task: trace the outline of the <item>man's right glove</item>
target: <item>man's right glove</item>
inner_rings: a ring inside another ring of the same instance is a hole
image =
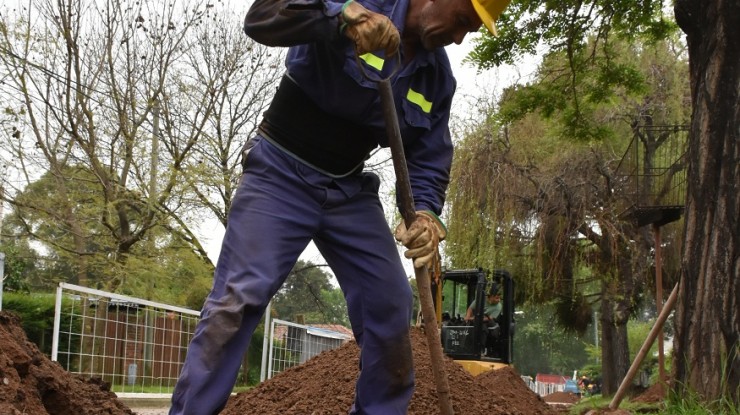
[[[355,43],[355,49],[358,55],[362,55],[369,52],[377,50],[384,50],[387,58],[397,53],[400,42],[400,34],[389,18],[383,15],[368,10],[360,4],[353,0],[348,0],[342,7],[341,17],[342,23],[339,30]]]
[[[429,265],[438,253],[438,248],[439,242],[444,240],[446,236],[446,228],[439,218],[433,213],[429,211],[417,211],[415,219],[408,230],[402,220],[395,229],[395,238],[409,249],[403,254],[407,258],[414,258],[414,267],[419,268]]]

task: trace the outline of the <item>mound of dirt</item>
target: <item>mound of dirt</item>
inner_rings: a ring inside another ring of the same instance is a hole
[[[658,403],[662,402],[666,399],[667,395],[667,387],[665,383],[661,382],[657,382],[645,390],[645,391],[631,399],[632,402],[649,403]]]
[[[547,395],[543,397],[545,402],[556,403],[571,403],[569,404],[577,403],[580,399],[580,397],[573,393],[569,392],[564,392],[555,392]]]
[[[221,415],[264,414],[301,415],[332,415],[346,414],[353,402],[355,382],[358,373],[359,349],[356,343],[350,342],[337,349],[320,354],[304,364],[285,371],[255,388],[232,397]],[[562,413],[552,408],[526,386],[514,369],[507,368],[489,372],[473,377],[454,361],[445,357],[445,367],[450,388],[450,397],[455,413],[470,415],[552,415]],[[426,338],[421,330],[413,328],[411,338],[416,377],[416,387],[408,410],[408,415],[426,415],[439,413],[438,401]]]
[[[26,335],[21,326],[19,316],[3,310],[0,314],[0,414],[5,415],[31,414],[36,415],[135,415],[128,407],[118,400],[115,394],[109,390],[108,385],[100,380],[86,379],[70,374],[57,363],[53,362],[40,352],[36,345],[27,340]]]
[[[101,380],[87,379],[71,374],[42,354],[34,344],[28,341],[17,315],[0,311],[0,415],[135,415]],[[248,391],[232,397],[221,415],[263,414],[268,415],[342,415],[347,413],[352,404],[359,363],[359,349],[356,343],[350,342],[337,349],[325,352],[302,365],[290,369]],[[445,366],[451,391],[451,400],[456,413],[468,415],[555,415],[563,412],[550,406],[526,386],[514,369],[506,368],[489,372],[473,377],[454,361],[445,357]],[[414,415],[426,415],[439,413],[438,403],[426,338],[421,330],[414,328],[411,335],[417,385],[407,414]]]

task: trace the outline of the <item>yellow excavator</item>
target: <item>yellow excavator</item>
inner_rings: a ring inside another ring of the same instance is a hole
[[[514,282],[509,272],[502,269],[487,271],[479,268],[475,269],[445,270],[440,272],[437,278],[432,278],[432,290],[443,349],[444,353],[453,359],[474,376],[487,371],[513,365],[513,339],[515,328],[514,309]],[[498,318],[490,322],[484,321],[484,315],[487,302],[487,293],[496,292],[501,294],[502,308]],[[467,309],[472,305],[472,320],[465,320]]]

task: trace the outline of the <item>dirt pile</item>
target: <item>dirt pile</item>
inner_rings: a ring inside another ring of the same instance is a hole
[[[0,312],[0,415],[135,415],[102,381],[86,379],[71,374],[41,353],[35,345],[28,341],[17,316],[7,312]],[[325,352],[302,365],[288,370],[252,389],[231,398],[222,415],[254,414],[259,415],[345,415],[352,404],[359,362],[359,349],[353,341],[336,350]],[[506,368],[473,377],[448,357],[444,359],[451,392],[451,400],[456,413],[468,415],[552,415],[561,413],[558,409],[552,408],[536,394],[529,390],[514,369]],[[409,408],[409,415],[427,415],[439,413],[438,404],[426,339],[420,329],[413,329],[411,337],[416,375],[416,389]]]
[[[631,399],[632,402],[649,403],[660,403],[666,400],[668,386],[662,382],[657,382],[648,388],[643,392],[637,396]]]
[[[36,345],[28,341],[25,333],[21,327],[19,317],[10,312],[0,312],[0,415],[18,415],[22,414],[45,415],[134,415],[132,411],[117,399],[116,395],[108,389],[108,385],[99,380],[84,379],[71,374],[40,352]]]
[[[355,382],[358,373],[359,349],[356,343],[350,342],[337,349],[320,354],[304,364],[285,371],[255,388],[232,397],[221,415],[264,414],[301,415],[333,415],[346,414],[353,401]],[[451,359],[444,358],[451,394],[451,399],[455,413],[470,415],[551,415],[561,413],[552,408],[526,386],[514,369],[506,368],[473,377]],[[426,338],[419,329],[412,329],[412,345],[416,377],[416,388],[408,411],[408,415],[427,415],[439,413],[438,403]]]
[[[555,392],[547,395],[543,397],[545,402],[554,403],[561,403],[572,404],[577,403],[580,399],[580,397],[573,393],[560,391],[561,392]]]

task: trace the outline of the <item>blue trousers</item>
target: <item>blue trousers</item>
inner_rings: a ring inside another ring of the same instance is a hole
[[[360,348],[360,373],[356,383],[356,394],[353,407],[347,410],[352,414],[405,414],[413,392],[414,380],[409,332],[412,303],[412,293],[378,196],[379,178],[373,173],[359,173],[335,180],[297,161],[258,135],[248,145],[244,172],[229,213],[228,223],[215,273],[213,287],[205,303],[180,376],[173,394],[170,415],[212,415],[222,411],[233,388],[243,355],[269,301],[281,286],[305,247],[313,241],[333,271],[344,294],[354,335]]]

